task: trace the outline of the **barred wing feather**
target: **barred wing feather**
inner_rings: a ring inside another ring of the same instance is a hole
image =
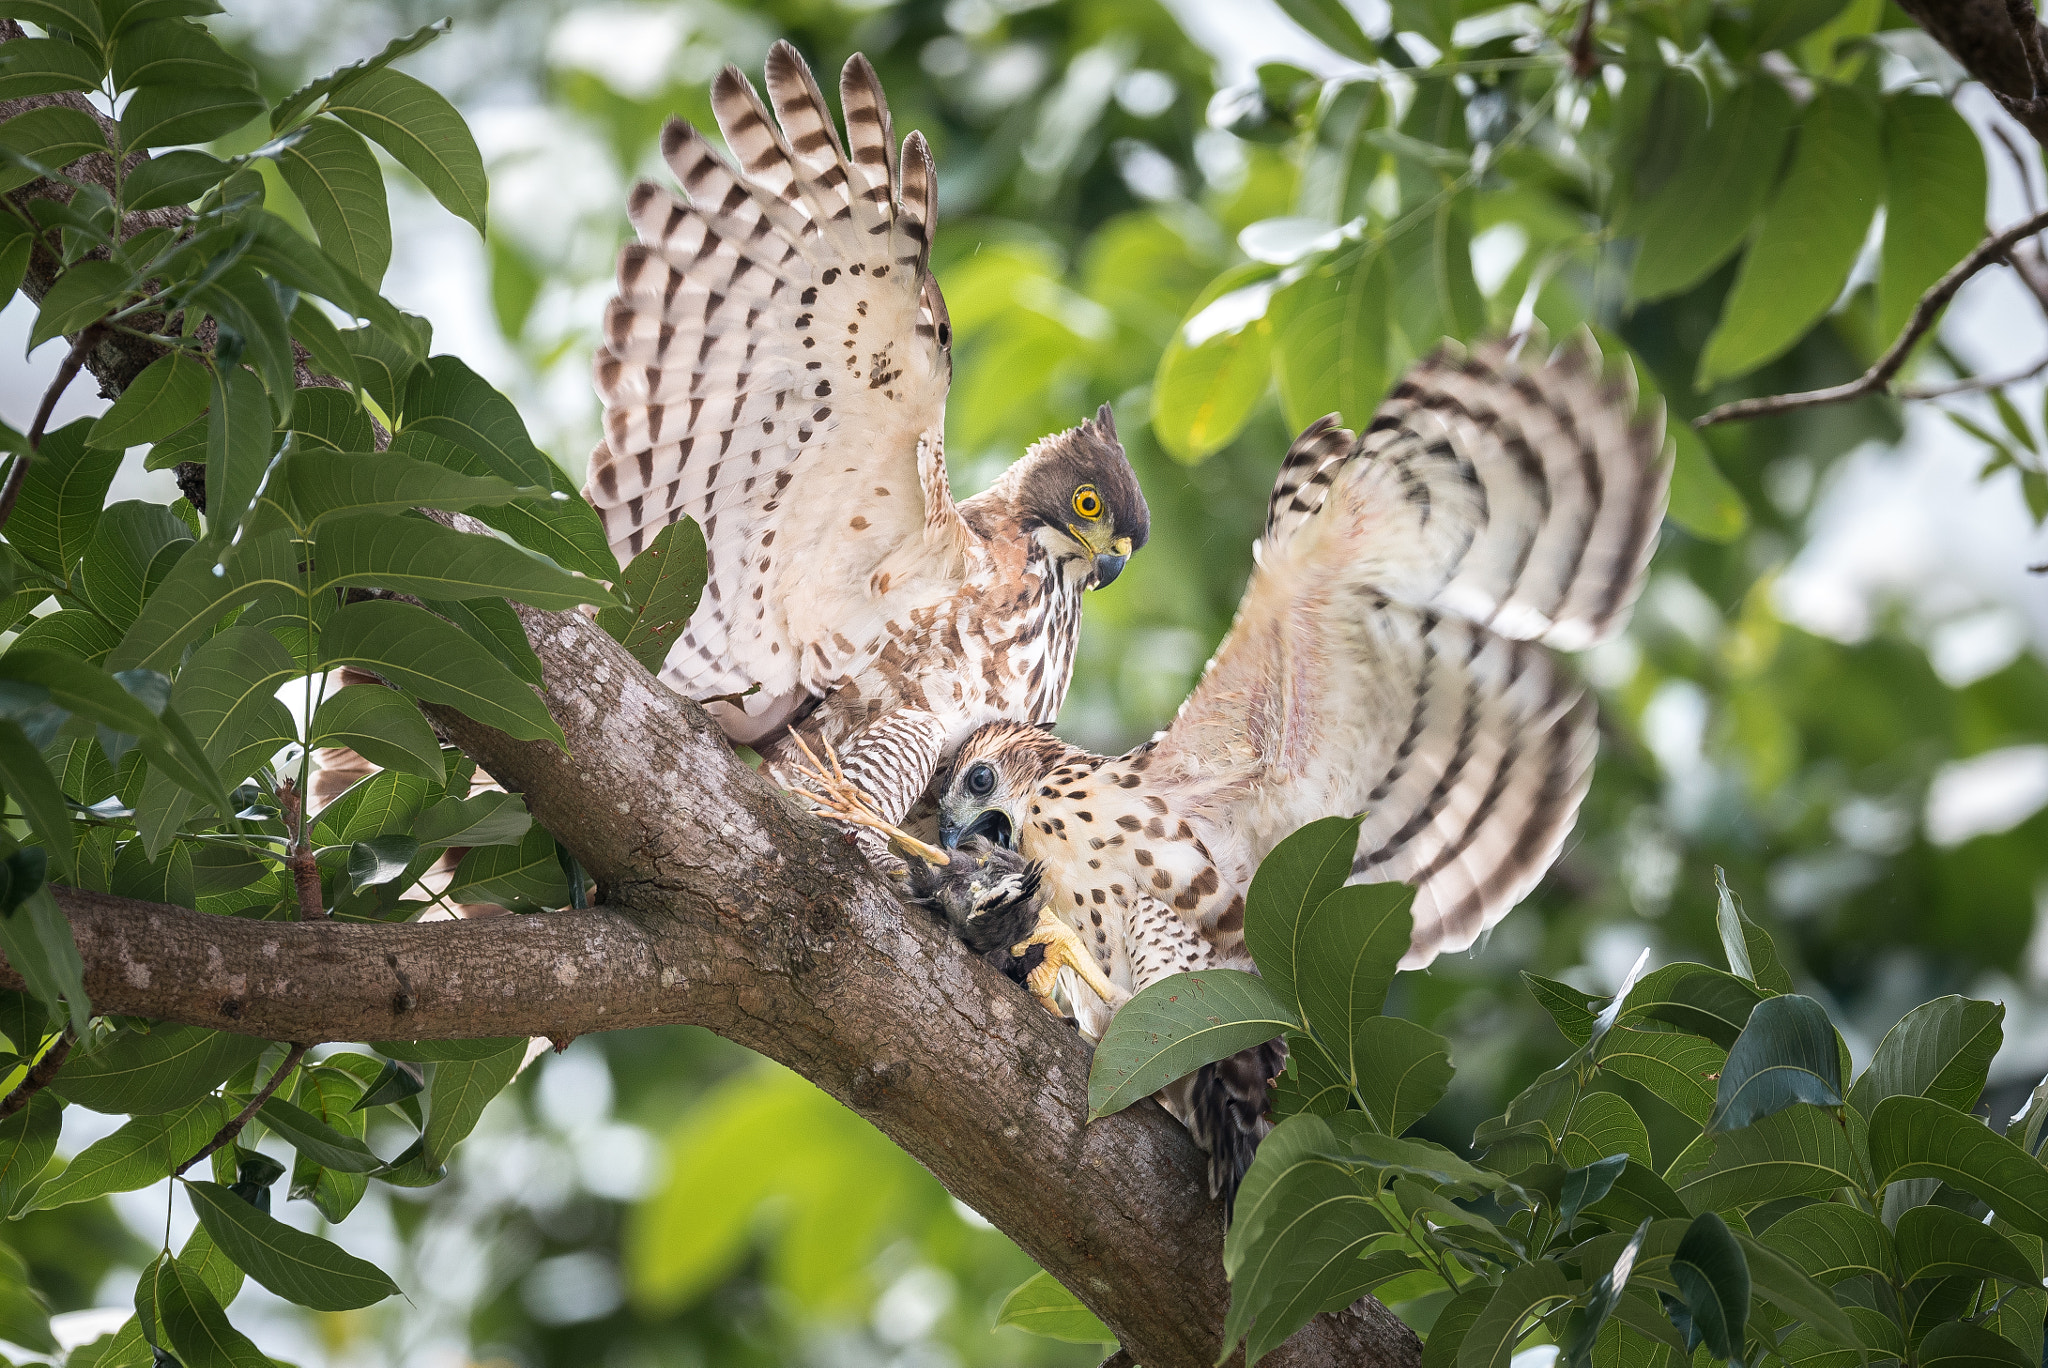
[[[638,240],[625,246],[594,369],[606,425],[586,489],[621,560],[637,553],[660,528],[687,514],[703,526],[711,566],[703,601],[667,659],[663,680],[696,698],[762,687],[727,724],[741,740],[767,733],[803,701],[860,669],[886,611],[900,614],[919,583],[911,574],[887,606],[873,587],[875,568],[915,550],[925,533],[927,499],[950,516],[950,494],[920,483],[920,437],[937,452],[950,373],[946,308],[927,267],[937,201],[930,154],[913,132],[897,154],[882,89],[864,58],[848,62],[841,87],[849,134],[843,146],[822,93],[795,49],[778,42],[767,61],[772,116],[743,74],[728,67],[713,86],[713,107],[737,168],[682,120],[664,129],[663,153],[683,192],[643,182],[629,200]]]
[[[1669,476],[1660,412],[1641,413],[1627,368],[1605,374],[1591,341],[1575,342],[1537,366],[1519,366],[1499,344],[1469,354],[1449,348],[1413,368],[1357,441],[1326,418],[1302,434],[1282,466],[1253,578],[1231,632],[1160,746],[1159,762],[1192,778],[1204,818],[1229,830],[1254,861],[1300,824],[1333,813],[1364,813],[1354,881],[1404,880],[1419,886],[1408,968],[1470,944],[1533,887],[1558,855],[1587,787],[1595,742],[1594,705],[1548,647],[1574,649],[1605,639],[1624,625],[1658,534]]]

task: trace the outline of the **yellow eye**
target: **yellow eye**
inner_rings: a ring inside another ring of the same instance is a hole
[[[1094,520],[1102,514],[1103,508],[1102,500],[1092,485],[1083,485],[1076,490],[1073,497],[1072,506],[1075,512],[1084,519]]]

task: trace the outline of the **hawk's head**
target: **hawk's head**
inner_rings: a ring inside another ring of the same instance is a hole
[[[975,731],[962,746],[939,786],[939,844],[950,851],[978,836],[1014,851],[1020,849],[1020,836],[1032,798],[1047,776],[1078,752],[1041,726],[1008,721],[989,724]]]
[[[1116,434],[1110,407],[1104,403],[1095,418],[1035,443],[1004,477],[1027,535],[1037,538],[1061,561],[1068,562],[1083,588],[1100,588],[1112,582],[1149,536],[1149,512],[1135,473]]]

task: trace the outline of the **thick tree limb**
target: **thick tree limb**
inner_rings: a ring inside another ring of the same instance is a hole
[[[2041,64],[2041,32],[2032,6],[2008,0],[1898,0],[1899,6],[1981,83],[2039,142],[2048,143],[2048,91],[2037,87],[2037,71]]]
[[[1989,237],[1924,293],[1899,337],[1863,375],[1845,384],[1809,391],[1741,400],[1719,406],[1693,420],[1692,426],[1698,430],[1715,424],[1849,401],[1873,393],[1890,392],[1890,383],[1902,367],[1915,344],[1934,326],[1936,319],[1964,283],[1986,267],[2009,258],[2017,244],[2048,227],[2048,211],[2044,211]]]

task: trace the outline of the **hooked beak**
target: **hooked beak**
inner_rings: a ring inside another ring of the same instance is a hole
[[[999,808],[991,808],[977,814],[969,824],[963,828],[941,816],[939,829],[940,845],[944,850],[957,849],[961,843],[976,836],[984,837],[992,843],[1014,851],[1016,849],[1014,828],[1008,814]]]
[[[1095,588],[1100,589],[1108,586],[1120,575],[1132,551],[1131,539],[1127,536],[1116,538],[1105,546],[1097,543],[1094,539],[1083,536],[1075,529],[1077,536],[1088,549],[1094,553],[1094,564],[1096,573]]]

